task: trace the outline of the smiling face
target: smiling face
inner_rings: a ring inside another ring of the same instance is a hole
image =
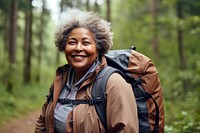
[[[66,58],[68,62],[75,70],[78,77],[79,77],[83,76],[88,69],[92,66],[98,56],[98,52],[96,46],[96,44],[93,33],[88,30],[88,29],[81,27],[80,27],[72,30],[69,34],[66,42],[65,51]]]

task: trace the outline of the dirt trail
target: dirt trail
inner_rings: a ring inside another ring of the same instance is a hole
[[[32,112],[25,116],[19,119],[13,120],[8,124],[1,129],[0,128],[0,133],[34,133],[34,129],[36,120],[38,117],[40,113],[40,111],[34,111],[36,112]]]

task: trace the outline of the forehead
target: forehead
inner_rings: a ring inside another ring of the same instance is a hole
[[[93,33],[89,30],[83,27],[79,27],[74,29],[69,33],[68,38],[71,39],[69,38],[73,38],[76,37],[74,38],[78,37],[85,38],[89,38],[94,39],[94,37]]]

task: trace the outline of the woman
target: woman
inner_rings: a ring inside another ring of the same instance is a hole
[[[95,13],[75,10],[72,10],[67,12],[67,19],[62,21],[55,34],[55,43],[59,50],[64,52],[68,64],[58,68],[56,73],[56,77],[50,90],[51,92],[53,89],[53,100],[49,102],[47,100],[44,105],[40,116],[37,121],[35,131],[36,133],[40,133],[44,132],[49,133],[91,133],[89,132],[98,133],[104,133],[106,132],[96,112],[95,107],[87,104],[81,104],[77,105],[69,104],[61,104],[60,99],[68,98],[69,99],[77,99],[81,100],[92,99],[91,92],[92,87],[95,81],[95,78],[98,74],[107,64],[104,55],[110,48],[112,44],[112,34],[110,24],[106,21],[102,19]],[[106,106],[107,124],[108,132],[116,133],[121,132],[134,133],[138,133],[138,122],[136,104],[133,92],[132,93],[131,87],[118,73],[114,73],[109,78],[107,83],[106,94],[107,108]]]

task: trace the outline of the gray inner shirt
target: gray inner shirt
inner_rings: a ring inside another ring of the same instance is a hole
[[[84,81],[89,78],[99,64],[101,62],[97,61],[93,64],[93,65],[80,80],[76,83],[74,83],[75,73],[75,72],[70,66],[69,70],[69,74],[68,75],[66,84],[61,93],[59,97],[59,99],[67,98],[70,99],[76,99],[76,95],[79,88]],[[57,133],[66,133],[66,123],[68,114],[73,110],[74,105],[70,104],[61,105],[58,101],[54,110],[54,132]]]

